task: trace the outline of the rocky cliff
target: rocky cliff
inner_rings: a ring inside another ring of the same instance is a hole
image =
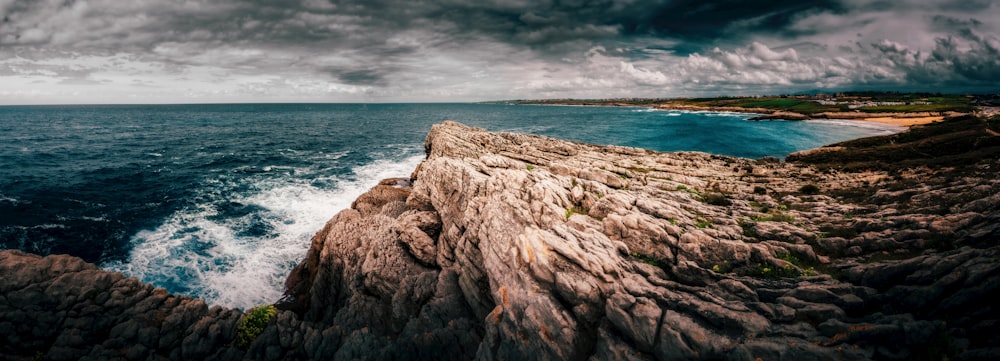
[[[65,256],[38,257],[11,251],[0,253],[0,352],[10,359],[124,358],[129,359],[476,359],[629,360],[722,359],[737,360],[992,359],[1000,355],[1000,315],[994,302],[1000,288],[1000,182],[998,157],[987,156],[951,167],[837,167],[828,157],[855,149],[854,144],[797,156],[800,163],[732,158],[699,153],[659,153],[633,148],[579,144],[532,135],[488,132],[447,121],[432,128],[426,140],[427,159],[407,178],[385,180],[338,214],[314,238],[307,256],[288,278],[286,295],[277,305],[280,310],[249,343],[238,342],[246,315],[163,292]],[[976,148],[989,154],[996,141],[987,137]],[[983,122],[979,129],[989,137],[993,124]]]

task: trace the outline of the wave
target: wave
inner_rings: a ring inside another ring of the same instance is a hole
[[[1,193],[0,194],[0,203],[9,203],[12,205],[17,205],[21,203],[21,201],[15,198],[11,197],[9,197]]]
[[[753,116],[755,114],[753,113],[734,112],[728,111],[691,111],[691,113],[704,115],[708,116],[725,117],[729,117],[742,118],[746,119]]]
[[[281,295],[287,274],[304,256],[310,244],[310,238],[339,210],[349,207],[353,200],[385,178],[408,176],[422,159],[423,154],[402,158],[377,160],[365,165],[352,168],[351,174],[341,176],[311,177],[292,177],[291,173],[280,177],[257,177],[246,194],[205,201],[171,215],[154,229],[141,231],[131,237],[132,249],[126,262],[112,261],[102,266],[106,269],[122,272],[173,292],[200,298],[211,304],[245,309],[253,306],[275,302]],[[219,193],[218,188],[206,192]]]

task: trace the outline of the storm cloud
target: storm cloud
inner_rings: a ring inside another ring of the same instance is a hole
[[[996,91],[1000,81],[1000,7],[992,1],[902,1],[838,0],[796,1],[675,0],[479,1],[457,0],[422,1],[236,0],[0,0],[0,103],[268,101],[457,101],[552,97],[681,96],[715,94],[745,94],[862,88],[897,90]]]

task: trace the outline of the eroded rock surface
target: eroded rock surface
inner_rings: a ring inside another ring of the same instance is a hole
[[[1000,162],[991,158],[965,168],[957,179],[953,170],[914,169],[892,173],[876,170],[844,172],[770,160],[750,160],[695,153],[659,153],[626,147],[585,145],[531,135],[488,132],[451,122],[435,125],[426,139],[427,158],[409,178],[385,180],[337,215],[313,239],[308,255],[289,277],[277,318],[246,350],[231,346],[239,313],[172,296],[67,257],[40,258],[7,251],[1,257],[0,333],[7,337],[1,352],[28,359],[36,355],[134,356],[124,345],[142,345],[133,359],[176,358],[263,359],[656,360],[695,359],[761,360],[992,359],[1000,355],[1000,318],[994,302],[1000,286],[997,240],[1000,236]],[[46,325],[35,343],[22,343],[37,322]],[[100,322],[77,321],[83,309]],[[941,211],[943,199],[955,200]]]

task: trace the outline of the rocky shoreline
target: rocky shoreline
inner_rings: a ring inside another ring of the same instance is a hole
[[[850,142],[789,157],[790,161],[743,159],[699,153],[661,153],[626,147],[589,145],[524,134],[494,133],[448,121],[434,126],[426,139],[427,159],[407,178],[385,180],[331,219],[313,239],[307,256],[288,278],[286,295],[264,327],[244,344],[235,341],[246,332],[244,313],[177,296],[67,256],[40,257],[16,251],[0,251],[0,354],[6,359],[249,359],[662,360],[685,359],[769,360],[988,360],[1000,356],[1000,313],[992,297],[1000,292],[1000,165],[996,124],[968,116],[890,136]]]

